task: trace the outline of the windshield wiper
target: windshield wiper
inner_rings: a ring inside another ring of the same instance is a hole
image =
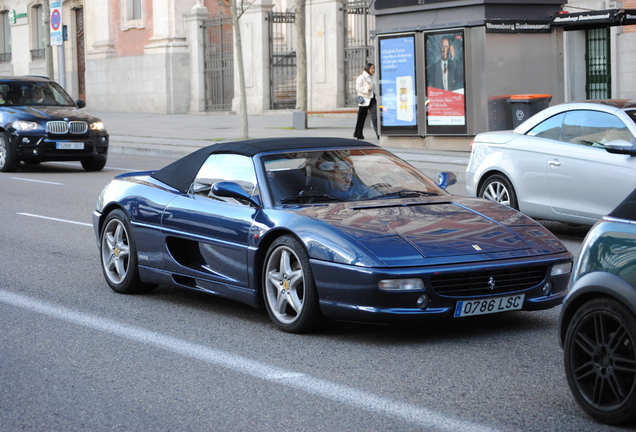
[[[337,201],[341,202],[346,200],[326,194],[317,194],[313,195],[301,195],[286,197],[280,201],[281,204],[302,203],[326,202],[331,201]]]
[[[392,192],[377,196],[376,199],[392,198],[395,197],[404,198],[422,196],[437,196],[437,193],[429,192],[414,190],[409,190],[405,189],[400,191]]]

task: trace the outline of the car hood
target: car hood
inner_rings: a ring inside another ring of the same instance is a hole
[[[62,118],[70,120],[82,120],[88,122],[98,120],[98,119],[75,107],[57,106],[12,106],[10,107],[5,107],[6,112],[18,116],[22,119],[30,118],[34,120],[40,120],[47,121],[53,119],[58,119]]]
[[[307,207],[297,210],[305,215],[331,225],[354,239],[387,265],[417,265],[437,259],[441,262],[463,262],[478,259],[497,259],[551,254],[567,252],[565,246],[552,234],[537,222],[514,210],[499,204],[480,199],[457,197],[438,197],[425,200],[398,200],[358,203],[346,203]]]

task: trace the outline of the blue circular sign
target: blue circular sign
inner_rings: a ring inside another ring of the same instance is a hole
[[[61,15],[59,10],[58,9],[54,9],[51,15],[51,25],[53,29],[53,30],[57,31],[60,27],[61,23]]]

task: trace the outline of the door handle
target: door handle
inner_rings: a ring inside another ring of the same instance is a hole
[[[553,167],[557,167],[561,165],[561,163],[557,160],[552,160],[548,162],[549,165]]]

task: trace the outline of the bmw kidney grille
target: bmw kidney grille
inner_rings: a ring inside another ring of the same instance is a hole
[[[83,134],[87,132],[88,128],[88,123],[81,121],[72,121],[68,122],[62,121],[52,121],[47,123],[47,132],[54,134],[64,134],[68,133],[75,134]]]

